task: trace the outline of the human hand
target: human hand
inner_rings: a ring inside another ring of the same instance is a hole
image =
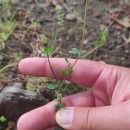
[[[81,93],[66,97],[63,100],[67,107],[58,111],[56,114],[54,108],[56,102],[54,101],[46,105],[31,111],[27,113],[20,117],[17,124],[18,130],[53,130],[56,125],[56,122],[65,129],[70,130],[130,130],[130,70],[126,68],[111,65],[103,64],[97,62],[86,60],[79,60],[75,66],[74,65],[74,70],[71,76],[68,80],[79,85],[86,86],[90,86],[92,87],[91,91]],[[24,74],[36,76],[41,76],[53,78],[53,74],[52,73],[49,65],[47,59],[39,58],[28,58],[22,60],[19,65],[20,71]],[[55,73],[58,79],[64,78],[60,71],[62,69],[66,69],[67,65],[64,59],[58,59],[54,58],[50,59]],[[72,65],[75,60],[71,59],[69,61]]]

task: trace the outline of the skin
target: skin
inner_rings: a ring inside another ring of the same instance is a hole
[[[68,79],[70,81],[77,84],[85,87],[88,86],[92,87],[91,91],[87,92],[80,93],[64,98],[63,101],[66,105],[74,109],[74,118],[70,127],[69,130],[130,130],[130,69],[111,65],[103,64],[94,61],[84,60],[79,60],[75,66],[74,65],[74,70],[72,74]],[[53,101],[46,105],[31,111],[21,116],[18,121],[17,126],[18,130],[53,130],[56,125],[54,105],[57,103]],[[19,68],[22,73],[27,75],[40,76],[54,78],[49,65],[47,59],[39,58],[27,58],[22,60],[19,64]],[[64,77],[61,73],[60,70],[67,68],[67,62],[63,59],[54,58],[49,60],[51,60],[51,64],[58,79],[62,79]],[[73,59],[69,59],[70,64],[73,64],[75,60]]]

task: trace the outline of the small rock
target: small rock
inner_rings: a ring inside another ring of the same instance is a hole
[[[95,12],[94,16],[96,17],[100,17],[101,15],[101,13],[97,12]]]
[[[100,25],[100,30],[103,31],[104,31],[106,26],[103,24]]]
[[[72,3],[74,4],[72,5],[77,6],[77,2],[76,1]]]
[[[65,17],[65,19],[69,21],[73,21],[77,19],[76,18],[75,14],[71,13],[68,13]]]
[[[121,57],[121,60],[124,61],[126,59],[123,57]]]
[[[83,41],[83,45],[87,45],[88,43],[88,39],[87,39]]]
[[[66,38],[67,42],[69,40],[69,36],[67,36]]]
[[[16,88],[22,89],[23,87],[23,83],[19,82],[15,82],[15,84],[14,82],[12,86],[14,87],[18,87]]]
[[[108,58],[108,54],[106,54],[105,53],[104,58]]]
[[[52,0],[52,4],[55,6],[59,5],[59,1],[55,0]]]
[[[125,50],[125,53],[128,54],[129,54],[130,51],[129,50]]]
[[[14,88],[14,86],[8,86],[4,87],[4,90],[3,88],[0,94],[0,115],[4,115],[9,119],[14,120],[12,121],[17,121],[20,116],[25,113],[31,110],[46,104],[50,101],[49,100],[42,96],[36,93],[21,89],[17,87],[16,86],[19,86],[20,84],[18,85],[16,82],[15,86],[16,85]]]

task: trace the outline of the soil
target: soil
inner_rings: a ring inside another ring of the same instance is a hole
[[[85,2],[82,0],[63,0],[63,4],[59,3],[63,8],[60,16],[62,20],[60,21],[62,25],[58,25],[57,14],[55,8],[57,0],[39,0],[40,6],[31,0],[14,0],[11,9],[14,12],[16,12],[15,19],[17,23],[17,26],[14,32],[9,38],[8,40],[4,42],[5,48],[1,54],[0,52],[0,57],[1,61],[0,65],[0,69],[9,64],[11,64],[11,67],[9,67],[4,71],[4,75],[0,80],[0,87],[1,93],[7,87],[14,87],[14,83],[18,87],[20,82],[21,89],[25,89],[29,82],[30,82],[29,77],[21,74],[18,69],[18,63],[20,59],[27,57],[34,57],[39,56],[46,57],[42,53],[43,48],[49,43],[44,39],[42,42],[39,37],[42,34],[48,38],[53,47],[55,45],[55,50],[52,57],[70,57],[69,51],[73,48],[78,48],[80,49],[83,33],[82,29],[83,27],[84,12]],[[89,51],[93,49],[96,41],[99,40],[99,35],[101,31],[109,31],[109,38],[105,46],[102,47],[95,52],[90,56],[86,59],[92,59],[105,62],[105,63],[127,67],[130,68],[130,59],[130,29],[123,24],[117,21],[119,20],[126,24],[124,18],[130,18],[130,7],[128,1],[116,0],[89,0],[89,3],[87,7],[87,16],[85,21],[86,25],[85,32],[85,38],[83,42],[83,50]],[[53,100],[54,93],[49,91],[45,86],[47,85],[43,83],[44,78],[36,84],[39,88],[38,94],[46,99],[42,102],[43,103],[35,104],[21,112],[19,115],[11,117],[9,113],[10,109],[12,109],[12,116],[14,111],[13,110],[17,111],[14,105],[8,110],[3,113],[1,113],[7,117],[8,121],[12,121],[16,123],[19,116],[28,111],[38,107],[45,104],[45,100],[47,104],[47,102]],[[10,126],[6,123],[2,123],[0,126],[0,130],[4,130]],[[34,23],[39,23],[40,27],[34,28],[30,26]],[[56,41],[55,43],[52,35],[57,34]],[[11,127],[7,130],[14,130],[16,129]],[[116,17],[116,20],[111,19],[112,16]],[[27,104],[26,103],[26,97],[23,103]],[[66,18],[68,14],[71,17]],[[77,15],[72,15],[72,12]],[[19,103],[19,99],[17,102]]]

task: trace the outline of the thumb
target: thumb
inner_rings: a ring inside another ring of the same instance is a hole
[[[94,108],[76,108],[72,107],[64,108],[60,110],[56,113],[56,122],[63,128],[69,130],[67,129],[76,130],[110,130],[115,130],[130,129],[130,122],[129,124],[130,118],[130,111],[128,106],[127,108],[124,104],[121,108],[118,104],[118,106],[110,106]]]

